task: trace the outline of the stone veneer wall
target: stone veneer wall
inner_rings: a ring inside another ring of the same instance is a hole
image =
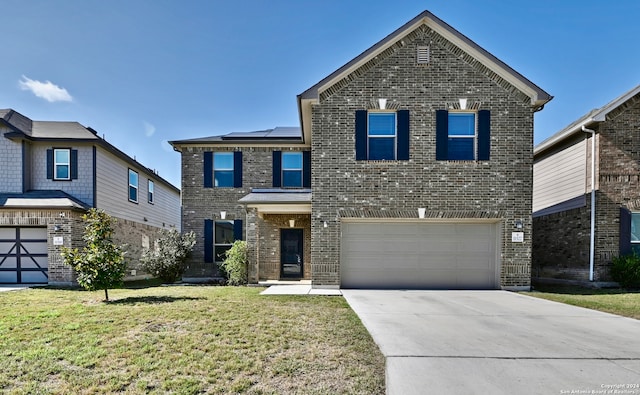
[[[527,97],[510,86],[429,28],[422,26],[332,88],[321,94],[319,104],[313,106],[312,151],[313,218],[328,221],[328,229],[315,219],[311,224],[312,238],[313,286],[340,286],[340,218],[347,216],[386,218],[417,217],[418,207],[428,208],[427,217],[459,219],[490,218],[501,221],[503,231],[501,244],[500,281],[503,287],[526,288],[530,286],[532,221],[531,216],[533,138],[533,110]],[[487,161],[435,161],[436,110],[449,108],[447,103],[457,103],[459,98],[466,98],[470,104],[480,102],[479,109],[491,110],[491,159]],[[371,109],[377,98],[387,98],[388,107],[410,110],[410,161],[355,161],[355,110]],[[430,46],[431,58],[429,65],[416,65],[417,46]],[[512,243],[511,238],[515,220],[523,220],[525,237],[523,243]]]
[[[204,263],[204,219],[220,220],[220,211],[226,211],[226,220],[232,220],[239,219],[243,220],[244,234],[243,239],[256,238],[255,233],[251,234],[247,233],[247,227],[250,227],[253,221],[248,220],[245,206],[237,201],[249,193],[252,188],[272,188],[272,154],[273,150],[288,151],[303,151],[303,147],[226,147],[186,147],[182,149],[182,189],[182,232],[195,231],[197,241],[184,276],[192,278],[210,278],[219,276],[219,272],[214,263]],[[239,188],[204,188],[204,155],[206,151],[213,152],[220,152],[243,151],[243,186]],[[253,251],[254,245],[248,242],[253,266],[257,261],[257,251]],[[256,267],[250,269],[250,279],[257,281],[255,275]]]

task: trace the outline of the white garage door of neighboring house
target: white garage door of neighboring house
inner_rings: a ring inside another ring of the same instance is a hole
[[[412,289],[499,289],[499,244],[500,224],[494,223],[391,222],[343,222],[342,227],[341,258],[341,287],[346,288],[389,288]]]
[[[43,284],[48,282],[47,228],[42,228],[26,227],[0,227],[0,284]]]

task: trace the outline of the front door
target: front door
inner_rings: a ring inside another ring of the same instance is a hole
[[[281,277],[286,278],[303,278],[303,229],[281,229]]]

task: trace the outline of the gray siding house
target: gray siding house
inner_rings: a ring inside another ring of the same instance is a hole
[[[301,128],[280,128],[171,142],[182,158],[183,230],[197,232],[199,242],[185,277],[216,278],[222,254],[235,239],[246,238],[250,251],[250,280],[309,279],[316,288],[529,289],[531,270],[531,204],[533,152],[533,115],[553,97],[426,10],[297,97]]]
[[[640,251],[640,84],[602,107],[591,111],[534,148],[534,179],[533,202],[534,231],[532,276],[534,280],[551,280],[605,283],[610,281],[610,268],[612,257]]]
[[[138,264],[142,249],[153,243],[160,229],[180,229],[180,190],[97,135],[95,131],[76,122],[34,121],[11,109],[0,110],[0,206],[0,283],[8,284],[69,284],[74,282],[74,275],[71,268],[63,264],[60,254],[60,246],[79,247],[84,227],[81,217],[89,208],[96,207],[116,218],[115,242],[127,245],[129,267],[128,278],[136,278],[142,274]]]

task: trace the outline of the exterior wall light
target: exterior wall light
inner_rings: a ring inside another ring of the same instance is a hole
[[[515,220],[515,223],[514,224],[516,229],[523,229],[523,224],[522,220]]]

